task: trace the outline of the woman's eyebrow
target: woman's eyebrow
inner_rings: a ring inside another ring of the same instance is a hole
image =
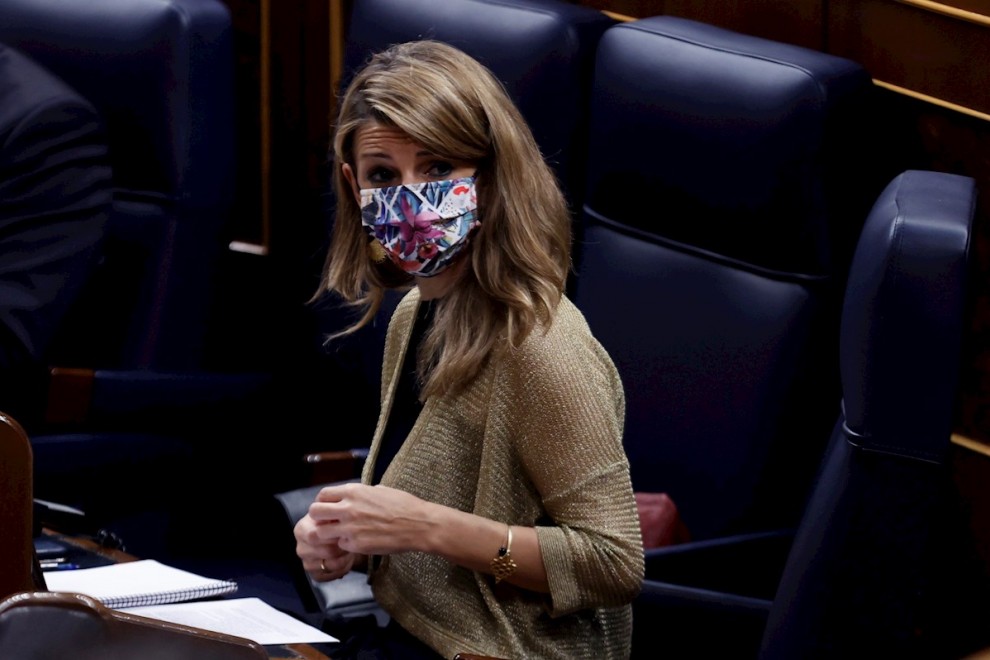
[[[363,158],[375,158],[389,160],[393,160],[390,154],[386,152],[380,151],[366,151],[360,153],[359,156]]]

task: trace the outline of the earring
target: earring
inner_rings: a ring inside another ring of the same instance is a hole
[[[367,250],[370,260],[375,264],[383,264],[388,258],[388,254],[384,248],[378,240],[372,239],[367,245]]]

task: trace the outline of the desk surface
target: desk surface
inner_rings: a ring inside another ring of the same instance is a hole
[[[264,646],[271,660],[330,660],[330,657],[309,644],[292,644],[286,645]],[[60,535],[55,534],[61,539],[85,550],[101,556],[115,562],[124,562],[135,561],[137,557],[122,551],[104,547],[91,540],[84,538]]]

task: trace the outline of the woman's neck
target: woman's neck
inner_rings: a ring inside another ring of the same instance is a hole
[[[424,301],[441,298],[449,292],[461,275],[467,260],[462,258],[457,260],[446,269],[434,276],[430,277],[416,277],[415,280],[420,292],[420,299]]]

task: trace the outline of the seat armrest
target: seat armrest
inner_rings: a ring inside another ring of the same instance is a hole
[[[360,478],[361,472],[368,453],[367,448],[353,448],[348,450],[319,452],[306,454],[303,459],[308,468],[308,485],[324,484]]]
[[[706,540],[688,542],[645,551],[646,583],[669,584],[671,588],[710,590],[719,593],[769,600],[773,598],[793,537],[793,530],[788,529],[752,533]]]
[[[793,535],[790,530],[776,530],[684,543],[645,551],[646,575],[640,592],[633,603],[634,622],[664,622],[663,626],[633,625],[633,649],[691,648],[696,657],[756,658],[784,562]]]
[[[637,604],[666,605],[683,609],[712,609],[724,611],[734,611],[741,614],[754,614],[765,618],[768,614],[772,601],[768,599],[758,598],[736,594],[675,584],[645,580],[640,593],[637,597]]]
[[[633,649],[692,649],[693,657],[710,658],[756,658],[763,631],[766,626],[772,604],[771,600],[713,590],[646,580],[640,593],[633,602]],[[654,626],[653,622],[664,622]]]

